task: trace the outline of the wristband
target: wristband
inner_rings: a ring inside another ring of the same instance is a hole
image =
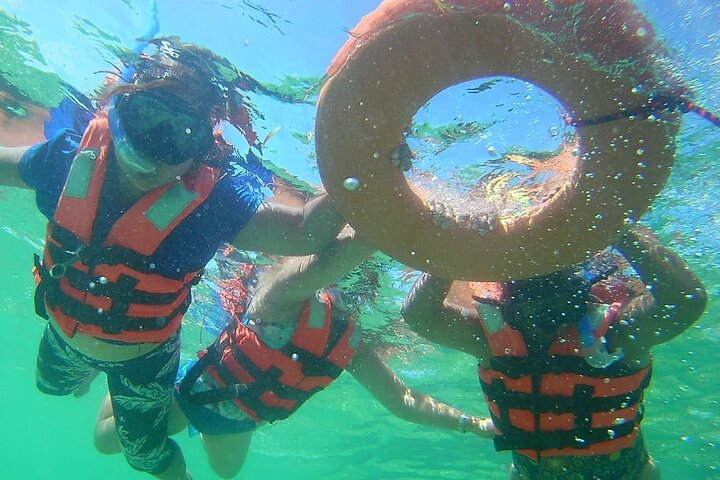
[[[470,421],[470,417],[468,415],[462,414],[461,414],[458,420],[458,431],[461,433],[466,433],[466,427],[469,421]]]

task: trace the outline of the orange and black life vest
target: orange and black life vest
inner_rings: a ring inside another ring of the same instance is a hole
[[[170,337],[177,329],[190,301],[190,287],[199,280],[203,270],[160,274],[155,270],[155,251],[175,228],[204,202],[218,181],[219,170],[203,164],[178,180],[149,192],[129,208],[112,226],[107,236],[98,239],[93,229],[103,191],[111,146],[111,139],[106,116],[99,115],[88,126],[73,162],[53,219],[48,225],[43,259],[36,258],[36,312],[47,319],[48,312],[69,337],[79,332],[98,338],[126,342],[161,342]]]
[[[550,345],[540,346],[525,339],[523,332],[510,326],[499,316],[489,321],[481,320],[492,353],[488,367],[478,366],[479,376],[496,431],[494,442],[497,450],[513,450],[535,459],[545,456],[570,455],[605,455],[634,445],[641,420],[643,391],[649,385],[651,368],[632,368],[618,361],[604,368],[592,368],[582,356],[582,347],[576,325],[567,325],[559,329]],[[618,315],[620,304],[594,305],[598,310],[598,323],[603,331],[595,333],[601,337]]]
[[[179,388],[181,393],[195,404],[207,404],[230,400],[256,421],[274,422],[288,417],[313,395],[327,386],[340,375],[355,354],[353,334],[357,331],[354,320],[345,316],[332,316],[332,301],[328,295],[321,295],[322,303],[312,299],[307,301],[298,324],[289,342],[281,348],[274,349],[265,344],[254,331],[238,320],[233,320],[215,342],[207,349],[198,353],[199,360],[184,378]],[[189,392],[194,383],[203,372],[207,372],[222,388],[196,393]]]

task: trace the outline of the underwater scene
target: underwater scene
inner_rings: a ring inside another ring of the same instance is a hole
[[[13,479],[265,478],[375,480],[553,479],[574,480],[720,479],[720,161],[720,3],[714,0],[102,0],[0,0],[0,237],[3,382],[0,478]],[[206,360],[219,364],[192,379],[206,382],[197,405],[179,379],[174,392],[185,420],[161,448],[125,429],[166,431],[168,411],[134,398],[136,382],[149,382],[144,395],[161,403],[170,395],[154,382],[163,372],[169,389],[177,366],[192,365],[210,344]],[[316,341],[252,312],[274,311],[273,295],[293,297],[302,322],[314,323],[314,304],[333,306],[320,320],[334,323],[318,354],[312,353]],[[335,203],[317,225],[305,218],[292,227],[310,232],[301,237],[272,223],[325,194]],[[599,284],[611,297],[596,323],[566,284],[596,298]],[[576,333],[569,361],[539,352],[567,327]],[[108,374],[116,417],[108,428],[105,375],[140,357],[148,361],[128,376]],[[433,312],[420,293],[432,279],[450,279]],[[492,345],[498,331],[519,333],[527,352],[515,358],[515,343]],[[116,308],[124,308],[120,325],[103,323]],[[527,328],[511,322],[517,304]],[[536,318],[528,313],[541,300],[548,305]],[[563,427],[563,414],[582,427]],[[146,379],[158,360],[158,377]],[[291,380],[297,364],[304,379]],[[95,245],[98,228],[108,237]],[[213,447],[227,456],[212,460]],[[188,473],[177,462],[181,450]]]

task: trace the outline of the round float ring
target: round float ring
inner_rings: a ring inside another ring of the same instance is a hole
[[[517,1],[509,12],[504,2],[486,0],[447,2],[432,0],[388,0],[363,19],[333,61],[319,99],[315,135],[320,173],[324,186],[351,225],[379,249],[411,267],[447,277],[470,280],[501,281],[548,273],[578,262],[610,244],[625,221],[639,219],[665,184],[674,158],[674,137],[677,132],[678,115],[671,112],[636,115],[621,113],[639,111],[651,101],[649,90],[628,75],[609,74],[607,69],[599,68],[592,55],[578,54],[597,47],[597,56],[644,62],[644,71],[651,71],[652,30],[643,17],[625,2],[611,1],[616,8],[608,10],[602,0],[577,1],[580,12],[578,43],[560,42],[542,28],[562,16],[548,11],[550,1],[532,0]],[[403,141],[403,132],[419,108],[441,90],[474,78],[508,76],[532,83],[555,97],[576,122],[577,147],[561,154],[574,155],[575,171],[562,187],[544,203],[513,219],[501,219],[501,227],[484,234],[455,225],[445,230],[433,223],[431,212],[390,159],[391,152]],[[649,85],[652,75],[642,80]]]

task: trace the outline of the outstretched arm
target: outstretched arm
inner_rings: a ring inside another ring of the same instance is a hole
[[[428,425],[453,431],[470,432],[482,437],[493,438],[493,425],[490,419],[470,416],[431,397],[410,388],[389,368],[367,344],[362,343],[358,349],[350,364],[346,368],[356,379],[359,383],[381,402],[388,410],[401,419],[420,424]]]
[[[249,314],[255,318],[273,318],[281,321],[275,313],[280,309],[293,305],[299,305],[321,288],[328,286],[360,264],[375,251],[374,247],[361,240],[354,231],[348,228],[318,254],[286,259],[277,266],[261,275],[257,291],[249,307]],[[297,320],[290,315],[289,321]]]
[[[322,193],[308,201],[302,209],[276,204],[263,204],[232,243],[238,249],[264,252],[269,254],[298,256],[316,253],[322,250],[336,237],[346,222],[336,209],[329,194]],[[404,140],[391,154],[392,161],[397,165],[410,165],[412,153]]]
[[[477,312],[464,310],[456,306],[446,305],[444,301],[448,294],[452,285],[452,281],[434,276],[424,272],[416,282],[404,301],[402,309],[402,315],[405,321],[412,330],[419,335],[433,342],[466,352],[479,358],[483,356],[484,352],[480,342],[484,337]]]
[[[658,238],[646,227],[636,225],[622,234],[615,246],[628,260],[638,273],[642,281],[647,285],[648,291],[630,302],[624,312],[626,323],[610,333],[609,339],[613,345],[621,346],[633,358],[640,358],[649,351],[650,347],[670,340],[680,334],[699,318],[705,309],[707,298],[705,290],[700,280],[678,254],[661,244]]]
[[[242,250],[258,251],[278,255],[305,255],[318,252],[328,245],[338,234],[345,223],[344,219],[335,208],[329,195],[323,193],[311,199],[301,208],[269,203],[264,203],[232,242],[235,247]]]
[[[21,180],[19,166],[23,154],[30,148],[29,146],[17,147],[0,147],[0,185],[2,185],[29,189],[30,187]]]

